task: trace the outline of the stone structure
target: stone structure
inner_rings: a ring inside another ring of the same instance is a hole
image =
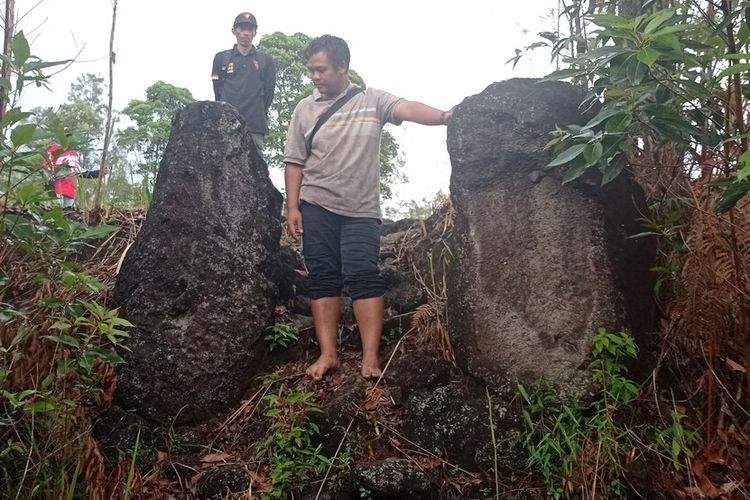
[[[448,132],[448,145],[453,169],[450,190],[456,216],[453,239],[453,260],[449,274],[448,318],[457,356],[462,366],[501,393],[511,394],[518,380],[528,386],[541,377],[580,396],[588,390],[591,375],[587,370],[594,335],[599,327],[630,330],[638,338],[652,327],[651,273],[654,251],[648,240],[627,238],[641,231],[636,220],[646,213],[641,189],[625,173],[603,188],[594,174],[563,186],[560,171],[546,169],[554,154],[544,148],[554,127],[586,123],[578,109],[584,90],[559,81],[542,83],[529,79],[515,79],[493,84],[480,94],[466,99],[457,110]]]
[[[126,362],[120,369],[116,403],[158,423],[203,421],[237,403],[255,374],[262,369],[260,362],[265,352],[264,331],[277,295],[275,258],[279,251],[281,196],[271,183],[267,171],[235,109],[223,103],[199,102],[190,105],[177,114],[156,182],[153,201],[139,236],[125,257],[113,295],[122,315],[134,324],[124,355]]]

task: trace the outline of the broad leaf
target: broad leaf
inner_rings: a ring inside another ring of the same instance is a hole
[[[11,139],[13,146],[17,148],[21,146],[29,143],[32,139],[37,126],[36,124],[26,124],[15,127],[11,132]]]
[[[608,134],[617,134],[625,132],[630,124],[630,116],[623,112],[612,116],[610,119],[608,119],[605,125],[605,132]]]
[[[603,149],[601,142],[594,142],[586,145],[583,152],[585,158],[588,163],[592,165],[598,162],[602,155]]]
[[[741,167],[737,172],[736,175],[738,181],[741,181],[750,175],[750,150],[743,152],[743,154],[738,158],[738,162]]]
[[[79,237],[82,239],[97,239],[102,238],[110,234],[118,229],[116,226],[107,225],[105,224],[99,224],[101,225],[94,226],[87,228],[85,232]]]
[[[688,25],[681,24],[679,25],[668,26],[655,32],[650,35],[650,38],[655,41],[663,41],[662,38],[668,36],[673,35],[680,32],[690,28],[690,26]]]
[[[29,112],[24,112],[17,108],[13,108],[8,110],[3,117],[3,121],[2,121],[4,125],[10,125],[17,122],[27,118],[33,114]]]
[[[12,50],[16,67],[21,67],[26,62],[30,55],[30,46],[24,35],[23,31],[19,31],[13,38],[12,43]]]
[[[576,179],[585,173],[592,165],[585,162],[581,161],[573,166],[567,169],[563,177],[562,182],[564,185]]]
[[[74,338],[68,335],[60,335],[58,336],[44,336],[44,338],[48,339],[55,342],[69,347],[78,348],[80,347],[80,343]]]
[[[618,157],[609,161],[603,169],[602,176],[601,184],[602,186],[607,184],[616,178],[620,174],[624,167],[625,162],[622,158]]]
[[[561,153],[553,160],[547,165],[548,168],[557,166],[562,165],[571,161],[581,155],[587,144],[576,144],[565,150]]]
[[[738,181],[734,183],[728,188],[724,192],[716,204],[715,209],[716,213],[724,213],[728,211],[736,205],[736,203],[750,191],[750,182],[745,180],[741,181]]]
[[[651,33],[655,31],[667,21],[673,17],[676,11],[669,9],[671,10],[666,10],[660,11],[654,14],[644,30],[645,33]]]
[[[583,127],[586,128],[590,128],[594,127],[604,121],[622,112],[617,108],[604,108]]]
[[[642,81],[646,74],[648,70],[648,66],[640,62],[636,56],[630,59],[628,64],[626,68],[626,74],[629,81],[634,85],[639,85]]]
[[[660,55],[658,51],[648,47],[644,47],[638,52],[636,56],[639,61],[649,67],[651,67],[656,62]]]

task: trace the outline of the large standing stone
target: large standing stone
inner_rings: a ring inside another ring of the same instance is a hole
[[[254,148],[250,136],[233,107],[222,103],[197,102],[177,114],[156,182],[153,201],[139,236],[125,258],[113,294],[123,316],[135,324],[127,343],[126,362],[121,368],[117,396],[119,404],[155,421],[189,422],[206,419],[236,403],[255,374],[264,351],[264,330],[277,294],[273,260],[279,249],[281,196],[270,182],[267,167]]]
[[[459,362],[471,373],[491,384],[499,393],[514,390],[516,380],[528,385],[542,377],[564,389],[583,395],[589,386],[590,374],[586,371],[594,334],[600,326],[615,330],[626,328],[638,336],[648,330],[652,324],[651,275],[653,249],[644,239],[627,239],[640,231],[636,219],[645,215],[641,190],[626,174],[601,189],[594,175],[562,186],[560,172],[544,170],[554,154],[543,148],[555,126],[584,123],[578,108],[584,90],[559,82],[540,83],[530,79],[515,79],[493,84],[482,93],[466,99],[457,110],[447,136],[453,170],[450,189],[456,215],[454,231],[454,256],[449,275],[449,324]]]

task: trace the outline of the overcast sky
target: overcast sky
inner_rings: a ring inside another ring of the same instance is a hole
[[[541,52],[512,69],[506,61],[514,55],[514,50],[537,40],[536,32],[554,29],[549,11],[557,6],[557,0],[526,0],[518,3],[484,0],[443,1],[427,0],[381,0],[373,3],[350,0],[286,1],[282,0],[190,2],[175,0],[119,0],[114,48],[116,53],[114,93],[114,108],[120,110],[132,99],[145,99],[145,89],[158,80],[189,89],[197,100],[213,99],[210,71],[214,53],[231,47],[235,40],[230,31],[234,16],[248,10],[258,18],[258,39],[277,30],[289,34],[301,32],[313,37],[328,33],[345,38],[352,53],[351,65],[369,86],[386,90],[396,95],[446,109],[479,92],[494,82],[510,78],[542,76],[552,70],[548,54]],[[16,0],[19,25],[32,43],[32,52],[45,60],[70,59],[80,53],[75,64],[52,80],[51,91],[37,89],[27,94],[22,104],[26,108],[42,105],[54,106],[64,102],[71,82],[81,73],[96,73],[108,79],[107,58],[112,9],[112,0]],[[389,128],[399,143],[406,163],[404,171],[410,182],[394,191],[401,200],[431,198],[440,188],[447,192],[450,171],[444,127],[425,127],[407,124]],[[272,176],[278,185],[281,177],[277,173]]]

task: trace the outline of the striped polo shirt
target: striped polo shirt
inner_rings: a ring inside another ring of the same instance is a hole
[[[351,84],[337,96],[328,99],[315,89],[312,95],[302,100],[295,109],[289,127],[283,161],[304,166],[300,199],[344,216],[380,218],[380,143],[382,128],[385,123],[401,124],[393,118],[394,109],[401,99],[381,90],[369,88],[354,96],[326,121],[314,137],[310,157],[306,153],[306,141],[316,123],[319,116],[355,85]]]

